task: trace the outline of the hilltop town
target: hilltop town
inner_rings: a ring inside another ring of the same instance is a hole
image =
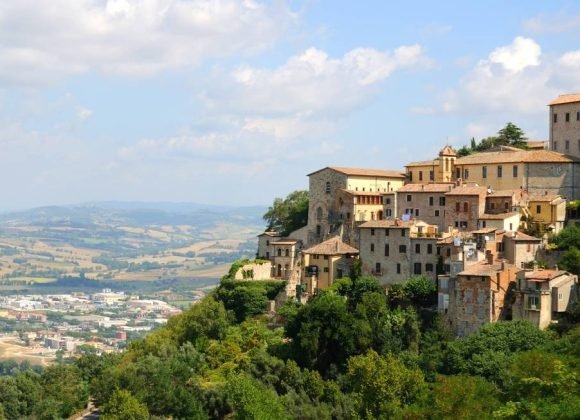
[[[564,94],[549,103],[550,141],[521,141],[517,144],[504,143],[460,156],[451,145],[443,145],[438,155],[429,160],[406,163],[405,170],[358,168],[329,166],[308,174],[309,179],[307,224],[285,236],[276,231],[266,231],[258,236],[258,257],[264,261],[243,266],[239,272],[250,273],[253,280],[282,279],[288,282],[280,301],[290,298],[305,302],[349,273],[358,265],[362,275],[374,276],[387,289],[414,276],[423,276],[437,285],[437,307],[456,336],[462,336],[478,330],[483,324],[508,319],[525,319],[544,329],[557,320],[577,297],[578,275],[558,268],[559,253],[548,248],[548,239],[557,234],[578,215],[567,210],[567,203],[580,199],[580,94]]]

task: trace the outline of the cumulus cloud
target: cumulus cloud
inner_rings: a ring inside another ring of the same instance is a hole
[[[196,64],[208,57],[221,57],[233,54],[247,54],[268,48],[296,23],[297,17],[283,1],[264,3],[252,0],[131,0],[51,0],[50,4],[39,6],[36,0],[0,2],[0,82],[21,83],[43,83],[68,75],[94,70],[100,72],[131,75],[145,75]]]
[[[512,44],[495,49],[489,56],[489,62],[501,64],[504,69],[515,73],[520,72],[526,68],[532,66],[538,66],[540,63],[541,48],[533,39],[522,37],[516,37],[512,43]]]

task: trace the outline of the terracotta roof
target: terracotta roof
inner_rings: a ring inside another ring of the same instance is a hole
[[[547,141],[545,140],[528,140],[527,143],[528,148],[533,149],[543,149],[546,147],[547,143]]]
[[[336,236],[312,247],[307,249],[302,252],[306,254],[331,255],[358,254],[359,250],[341,241],[339,237]]]
[[[371,221],[368,221],[358,226],[360,228],[408,228],[414,225],[417,222],[412,220],[411,221],[393,220],[375,220]]]
[[[439,156],[456,156],[456,152],[450,145],[446,145],[439,153]]]
[[[580,158],[561,154],[557,152],[546,150],[521,150],[516,150],[489,151],[477,153],[456,159],[456,165],[461,165],[505,163],[557,163],[580,162]]]
[[[366,169],[364,168],[355,168],[343,167],[329,166],[316,171],[309,174],[306,176],[310,176],[326,169],[330,169],[343,174],[351,176],[376,177],[395,178],[405,178],[403,171],[393,170]]]
[[[522,232],[509,232],[511,233],[506,233],[506,237],[510,238],[516,241],[535,241],[539,242],[542,240],[539,238],[537,238],[526,234]]]
[[[486,260],[484,260],[469,266],[464,270],[456,275],[461,276],[489,276],[498,272],[502,272],[502,263],[498,261],[490,265]],[[516,267],[508,263],[504,263],[505,270],[506,269],[510,268],[514,269]]]
[[[476,186],[459,186],[461,187],[457,187],[450,191],[445,194],[447,195],[452,196],[459,195],[457,196],[464,195],[484,195],[488,192],[486,187]]]
[[[555,99],[548,104],[549,106],[562,104],[580,102],[580,93],[574,93],[572,94],[564,94],[560,95]]]
[[[290,238],[281,238],[281,239],[274,241],[273,241],[269,244],[274,245],[291,245],[295,244],[300,241]]]
[[[558,270],[550,270],[538,270],[524,273],[526,280],[531,281],[536,281],[540,282],[547,281],[568,273],[566,271]]]
[[[419,166],[437,166],[439,163],[439,159],[435,159],[433,160],[417,161],[411,162],[405,165],[406,167]]]
[[[278,232],[272,231],[267,231],[262,233],[256,236],[258,236],[258,237],[262,236],[279,237],[282,235]]]
[[[436,183],[431,184],[407,184],[396,191],[399,192],[418,192],[433,193],[437,192],[444,193],[449,192],[454,186],[454,184]]]
[[[506,212],[508,213],[491,214],[485,213],[479,216],[479,219],[484,220],[501,220],[518,215],[520,214],[517,212]]]
[[[494,232],[500,230],[499,228],[493,227],[485,227],[487,228],[482,228],[471,232],[471,233],[476,234],[486,234]]]
[[[506,190],[502,190],[494,191],[492,193],[488,194],[488,196],[497,197],[511,197],[516,194],[518,194],[522,191],[519,189],[510,189]]]

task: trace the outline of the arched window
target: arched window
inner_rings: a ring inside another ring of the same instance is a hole
[[[279,256],[282,256],[282,250],[279,248],[277,252],[278,257]]]
[[[319,206],[316,210],[316,216],[318,221],[322,220],[323,212],[322,208],[320,207]]]
[[[290,252],[289,249],[286,249],[285,252],[285,256],[288,257],[289,257],[290,254],[288,253]]]

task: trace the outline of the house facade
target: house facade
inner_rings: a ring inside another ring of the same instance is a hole
[[[580,93],[568,94],[561,95],[549,103],[550,137],[550,149],[558,152],[577,157],[580,157]]]

